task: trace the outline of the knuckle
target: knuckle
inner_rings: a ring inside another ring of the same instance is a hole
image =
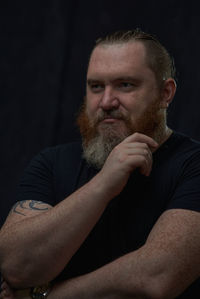
[[[122,144],[118,144],[113,148],[113,152],[117,152],[120,151],[120,147],[121,149],[120,145]]]
[[[134,137],[137,138],[139,138],[140,135],[137,131],[135,134],[134,132]]]
[[[146,159],[145,156],[141,155],[140,157],[139,155],[139,159],[138,157],[139,162],[143,164],[144,163],[146,163]]]
[[[149,146],[145,143],[143,143],[143,148],[147,150],[149,150]]]
[[[143,149],[143,153],[146,157],[147,156],[149,155],[149,151],[147,149]]]
[[[123,154],[120,154],[118,157],[118,161],[119,163],[123,163],[127,160],[127,156]]]
[[[118,150],[117,146],[113,148],[110,154],[110,156],[114,157],[118,155],[119,150]]]

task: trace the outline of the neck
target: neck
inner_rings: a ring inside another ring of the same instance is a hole
[[[159,145],[159,147],[165,142],[166,142],[171,135],[173,131],[165,125],[165,127],[164,125],[161,131],[161,127],[159,131],[155,132],[154,136],[153,137],[155,140]]]

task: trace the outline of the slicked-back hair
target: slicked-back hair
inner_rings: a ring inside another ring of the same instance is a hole
[[[158,85],[158,86],[162,86],[162,83],[169,78],[173,78],[176,82],[176,71],[174,63],[173,57],[171,57],[167,50],[158,40],[155,36],[148,33],[143,32],[141,29],[137,28],[137,29],[125,31],[117,31],[106,36],[101,38],[97,39],[95,44],[94,49],[98,46],[103,45],[109,45],[122,44],[137,41],[142,42],[146,50],[147,63],[150,69],[154,72]]]

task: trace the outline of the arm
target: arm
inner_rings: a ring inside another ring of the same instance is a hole
[[[11,212],[4,226],[1,231],[0,243],[1,261],[2,261],[1,268],[2,274],[5,280],[9,282],[11,286],[19,288],[28,287],[32,285],[38,285],[50,280],[57,276],[65,266],[84,240],[98,219],[105,208],[107,203],[107,198],[101,199],[102,193],[98,194],[98,188],[93,180],[53,208],[48,206],[48,210],[44,211],[40,210],[40,212],[32,209],[29,205],[33,205],[32,201],[27,201],[21,208],[18,206],[17,210],[25,216]],[[44,207],[44,204],[38,202],[34,204],[35,208]]]
[[[139,299],[146,298],[158,299],[167,298],[171,299],[176,297],[182,293],[188,286],[200,276],[200,213],[192,211],[179,209],[175,210],[169,210],[164,213],[157,222],[151,232],[145,245],[136,251],[130,253],[99,269],[91,273],[67,281],[55,286],[49,295],[48,299],[75,299],[118,299],[135,298]]]
[[[88,235],[102,214],[110,200],[118,194],[119,194],[126,184],[130,174],[138,166],[143,174],[148,175],[151,170],[152,160],[150,148],[154,148],[158,145],[150,138],[141,134],[133,134],[127,138],[112,151],[101,171],[89,182],[53,208],[36,202],[34,207],[40,209],[38,210],[31,208],[32,201],[28,201],[18,208],[18,214],[12,211],[0,232],[0,265],[2,274],[5,279],[12,287],[23,288],[42,284],[55,278],[63,269]]]
[[[198,212],[176,209],[178,210],[168,210],[162,215],[155,225],[150,234],[145,245],[136,251],[132,252],[93,272],[55,285],[48,296],[48,299],[108,299],[123,299],[130,298],[143,299],[147,298],[158,299],[167,298],[171,299],[176,297],[182,293],[188,286],[200,276],[200,216]]]

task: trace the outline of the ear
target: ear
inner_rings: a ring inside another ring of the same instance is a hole
[[[169,78],[165,80],[163,86],[162,85],[161,96],[161,108],[168,108],[169,105],[173,99],[176,91],[176,83],[174,79],[170,78]]]

